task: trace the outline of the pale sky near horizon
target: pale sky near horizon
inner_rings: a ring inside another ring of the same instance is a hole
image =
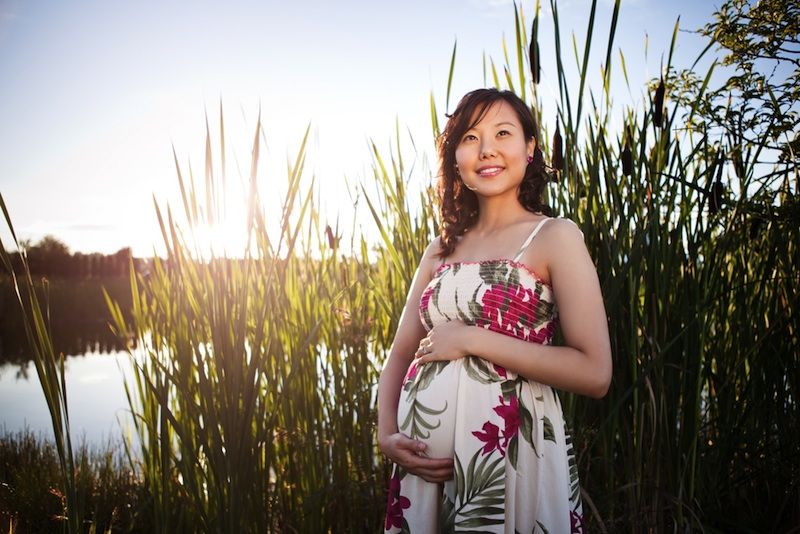
[[[287,2],[130,2],[87,0],[60,2],[0,0],[0,189],[20,238],[36,241],[49,233],[65,242],[73,251],[110,253],[129,245],[136,256],[148,256],[161,248],[152,195],[181,214],[172,145],[187,175],[189,162],[200,186],[203,178],[206,111],[209,118],[214,155],[218,159],[219,101],[224,108],[230,196],[241,196],[240,181],[248,175],[252,138],[260,108],[267,144],[259,171],[259,187],[267,205],[268,225],[278,225],[278,199],[285,188],[287,159],[294,158],[307,124],[311,124],[305,183],[314,174],[322,203],[322,220],[333,225],[338,212],[341,226],[346,227],[354,213],[344,182],[374,187],[368,141],[373,138],[385,156],[398,119],[412,182],[426,182],[434,165],[428,96],[433,90],[442,124],[448,68],[454,40],[459,44],[450,107],[467,91],[483,85],[482,52],[502,66],[502,37],[514,48],[513,2],[506,0]],[[615,42],[613,89],[618,108],[641,99],[644,82],[657,74],[678,15],[683,29],[696,29],[709,21],[717,2],[623,0]],[[558,83],[548,75],[553,72],[553,26],[549,13],[543,9],[539,36],[543,65],[540,95],[553,120]],[[591,2],[587,0],[559,1],[565,57],[572,61],[570,30],[582,49]],[[597,73],[605,54],[612,1],[599,1],[590,66]],[[696,35],[680,33],[674,64],[688,68],[703,45]],[[631,85],[630,97],[622,78],[617,49],[624,51]],[[222,234],[236,256],[238,230],[232,227]],[[368,231],[371,217],[363,202],[357,220]],[[520,2],[529,29],[535,2]],[[2,220],[0,234],[8,247],[8,233]],[[409,131],[416,142],[416,156],[410,147]],[[650,50],[645,62],[644,45],[647,35]]]

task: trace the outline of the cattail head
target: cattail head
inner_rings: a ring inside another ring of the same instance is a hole
[[[558,171],[562,171],[564,166],[563,149],[563,142],[558,122],[557,124],[553,139],[551,164],[553,168]]]
[[[721,181],[717,179],[710,188],[707,193],[708,206],[710,215],[719,212],[722,206],[724,187]]]
[[[333,234],[331,227],[328,225],[326,225],[326,234],[329,246],[332,249],[336,247],[336,240]]]
[[[653,115],[654,123],[660,128],[663,124],[663,112],[665,89],[663,80],[663,76],[656,90],[655,96],[653,102]]]
[[[763,222],[762,218],[755,217],[750,220],[749,235],[750,239],[753,240],[757,239],[760,233]]]
[[[529,47],[529,56],[532,80],[534,84],[539,84],[541,76],[540,59],[539,49],[537,41],[534,36],[531,40]],[[535,33],[531,34],[535,36]]]
[[[632,154],[630,146],[630,141],[628,135],[626,135],[625,140],[624,146],[620,156],[622,168],[622,171],[625,176],[631,176],[633,167]]]
[[[731,158],[736,176],[741,180],[745,180],[745,172],[744,159],[743,161],[741,146],[737,144],[732,151]]]

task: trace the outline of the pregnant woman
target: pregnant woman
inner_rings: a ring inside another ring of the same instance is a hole
[[[385,528],[392,532],[428,533],[454,531],[547,533],[584,532],[577,467],[555,388],[597,398],[604,397],[611,379],[611,355],[606,316],[596,271],[577,225],[567,219],[551,217],[553,211],[540,200],[547,177],[530,110],[513,92],[482,88],[463,96],[437,143],[440,161],[438,189],[442,233],[427,247],[413,280],[390,354],[379,379],[379,448],[395,464],[389,484]],[[561,327],[565,346],[551,346],[557,324]]]

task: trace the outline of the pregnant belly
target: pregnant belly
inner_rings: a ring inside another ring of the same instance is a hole
[[[411,438],[423,441],[427,444],[427,457],[453,457],[456,439],[473,439],[472,431],[481,431],[484,422],[497,417],[494,409],[501,401],[501,383],[512,379],[506,371],[476,356],[468,356],[457,360],[425,363],[417,367],[412,363],[401,391],[398,408],[398,423],[400,431]]]

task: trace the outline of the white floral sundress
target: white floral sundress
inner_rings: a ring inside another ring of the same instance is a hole
[[[475,356],[409,366],[401,391],[398,410],[399,430],[408,436],[426,442],[428,457],[454,457],[454,478],[443,484],[430,483],[395,464],[389,484],[385,524],[386,531],[416,534],[445,532],[540,533],[560,534],[584,531],[578,474],[570,437],[566,429],[559,398],[552,387],[530,380]],[[420,298],[419,313],[426,330],[454,319],[534,343],[551,344],[558,318],[551,287],[518,260],[549,217],[537,224],[513,259],[444,263],[439,267]]]

